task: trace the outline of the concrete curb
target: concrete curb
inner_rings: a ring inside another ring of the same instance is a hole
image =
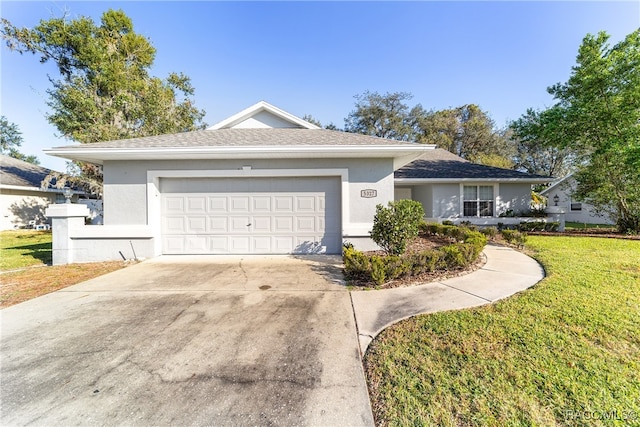
[[[489,244],[483,252],[488,260],[483,267],[467,275],[416,286],[372,291],[351,292],[351,298],[359,336],[360,347],[362,354],[366,353],[369,344],[381,331],[393,324],[416,315],[481,306],[508,297],[533,286],[545,277],[544,269],[538,262],[522,253],[507,247]]]

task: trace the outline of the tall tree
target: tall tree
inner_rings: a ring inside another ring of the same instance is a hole
[[[18,149],[22,144],[23,140],[22,134],[18,128],[17,124],[9,122],[5,116],[0,116],[0,153],[14,158],[38,165],[39,161],[37,157],[33,155],[26,155],[20,152]]]
[[[510,168],[512,164],[511,158],[514,153],[512,147],[501,131],[497,130],[494,122],[487,113],[474,103],[455,108],[426,113],[421,116],[417,124],[419,141],[435,143],[440,147],[468,160],[478,163]]]
[[[530,109],[521,117],[510,124],[508,136],[515,146],[514,164],[515,168],[530,173],[558,177],[566,176],[572,169],[577,158],[577,153],[570,146],[570,141],[566,141],[567,135],[562,134],[561,129],[557,126],[563,119],[563,110],[558,108],[551,108],[544,111]],[[560,145],[559,140],[566,140]]]
[[[545,128],[540,131],[543,136],[555,141],[559,147],[574,149],[580,155],[577,171],[574,175],[578,183],[576,196],[593,205],[600,211],[610,213],[615,220],[620,231],[640,232],[640,136],[640,29],[626,36],[624,40],[611,47],[608,43],[609,36],[604,32],[594,35],[587,35],[580,46],[576,62],[568,81],[551,86],[548,91],[558,101],[555,106],[540,114],[548,114]]]
[[[390,139],[405,141],[415,141],[415,135],[412,124],[415,120],[411,113],[416,113],[404,102],[413,98],[409,92],[395,92],[382,95],[376,92],[367,91],[363,94],[353,96],[356,100],[355,108],[345,120],[345,132],[358,133]]]
[[[150,76],[149,71],[155,58],[156,50],[146,38],[134,32],[132,20],[122,11],[109,10],[103,13],[99,26],[88,16],[70,20],[65,16],[42,21],[32,29],[15,27],[7,19],[2,19],[1,35],[9,48],[20,53],[31,53],[40,56],[40,62],[54,61],[60,74],[60,79],[49,78],[53,87],[48,90],[50,112],[47,118],[64,136],[76,142],[85,143],[187,131],[204,128],[204,112],[195,107],[192,98],[194,91],[189,78],[182,74],[172,73],[165,79]],[[82,165],[83,172],[100,181],[101,177],[95,169]]]

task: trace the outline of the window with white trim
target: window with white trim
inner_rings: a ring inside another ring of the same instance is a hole
[[[465,185],[463,188],[463,216],[468,217],[478,217],[493,216],[494,210],[494,187],[491,185]]]

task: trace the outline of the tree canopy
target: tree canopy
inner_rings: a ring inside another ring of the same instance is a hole
[[[50,113],[47,119],[66,137],[77,142],[86,143],[187,131],[203,128],[202,119],[205,113],[196,108],[191,97],[195,93],[189,78],[182,74],[172,72],[165,80],[150,76],[149,71],[154,62],[156,51],[149,41],[141,35],[135,33],[131,19],[122,11],[108,10],[103,14],[99,25],[85,16],[70,21],[65,16],[42,21],[32,29],[14,27],[7,19],[2,19],[2,36],[9,48],[20,53],[32,53],[40,56],[40,62],[54,61],[60,74],[60,79],[49,78],[54,88],[48,90]]]
[[[509,136],[515,147],[514,162],[516,168],[530,173],[558,177],[563,177],[572,171],[577,158],[577,152],[570,146],[570,142],[559,144],[560,140],[569,137],[561,132],[557,125],[563,113],[559,108],[551,108],[543,111],[528,109],[524,115],[510,124]]]
[[[529,112],[521,118],[516,128],[520,127],[522,135],[537,143],[572,150],[576,153],[577,170],[574,176],[578,183],[575,195],[615,219],[620,231],[640,232],[640,30],[636,30],[612,47],[608,44],[609,36],[604,32],[586,36],[580,46],[575,65],[567,82],[553,85],[547,89],[557,102],[553,107],[538,113]]]
[[[501,131],[497,130],[493,121],[488,114],[475,104],[470,104],[455,108],[437,111],[426,111],[420,103],[412,107],[406,103],[414,97],[409,92],[397,92],[382,94],[368,91],[360,95],[355,95],[356,101],[355,108],[345,120],[345,128],[347,132],[360,133],[383,138],[422,143],[436,144],[440,147],[469,160],[479,163],[511,168],[512,163],[509,159],[511,147]]]
[[[53,87],[47,91],[49,111],[47,118],[63,136],[75,142],[89,143],[195,130],[207,126],[201,121],[205,113],[195,107],[193,100],[194,90],[188,77],[180,73],[171,73],[164,80],[149,74],[157,52],[148,39],[135,32],[131,19],[121,10],[110,10],[103,13],[99,25],[86,16],[71,20],[65,16],[42,21],[33,28],[18,28],[5,19],[1,20],[1,34],[9,48],[20,53],[31,53],[39,56],[41,63],[51,61],[56,63],[60,78],[48,77]],[[99,168],[81,163],[80,169],[72,167],[90,181],[100,185],[102,178]],[[58,179],[58,185],[65,185],[66,179]]]
[[[0,153],[20,160],[35,164],[39,164],[39,161],[37,157],[33,155],[26,155],[20,152],[18,149],[22,144],[23,138],[18,126],[14,123],[9,122],[5,116],[0,116]]]

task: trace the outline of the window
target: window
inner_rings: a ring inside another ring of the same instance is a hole
[[[493,186],[465,186],[463,188],[463,216],[468,217],[472,217],[493,216],[494,208],[494,190]]]
[[[572,199],[570,205],[570,210],[573,211],[582,211],[582,203],[580,202],[578,202]]]

